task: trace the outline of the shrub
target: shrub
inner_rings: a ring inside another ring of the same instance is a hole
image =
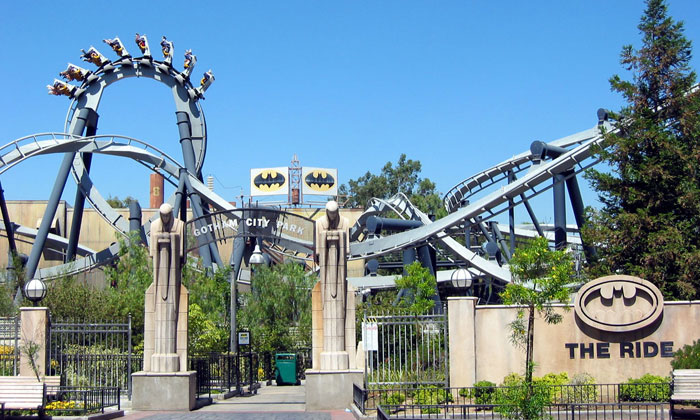
[[[502,388],[500,392],[496,393],[496,402],[498,405],[494,410],[509,419],[527,419],[527,420],[548,418],[545,412],[546,407],[551,403],[548,387],[533,385],[529,386],[524,380],[516,385],[511,385],[506,388]]]
[[[398,392],[393,392],[386,394],[381,395],[381,405],[400,405],[405,401],[405,397],[404,393]]]
[[[475,404],[489,405],[494,403],[496,384],[487,380],[483,380],[475,383],[473,388],[464,388],[459,390],[459,395],[466,398],[472,399]]]
[[[675,353],[671,363],[672,369],[700,369],[700,340],[695,340],[692,345],[686,345],[677,351]]]
[[[648,402],[661,402],[668,401],[670,397],[670,378],[665,378],[650,374],[646,374],[641,377],[635,379],[631,378],[625,383],[620,385],[619,392],[619,401]]]
[[[440,408],[434,406],[454,401],[451,393],[447,390],[435,387],[424,387],[417,390],[414,397],[415,404],[422,406],[428,406],[426,407],[421,407],[421,412],[424,414],[435,414],[440,412]]]

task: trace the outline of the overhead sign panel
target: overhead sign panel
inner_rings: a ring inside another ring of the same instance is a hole
[[[191,252],[197,248],[212,242],[220,243],[228,239],[239,237],[254,237],[259,238],[272,245],[277,245],[282,250],[289,250],[309,254],[313,251],[315,234],[314,235],[315,224],[313,220],[299,215],[278,210],[265,208],[247,208],[217,212],[190,220],[186,222],[187,252]]]
[[[251,174],[250,178],[251,184],[250,186],[251,196],[285,195],[287,195],[289,186],[288,179],[288,167],[276,167],[274,168],[261,168],[251,169]]]
[[[337,176],[337,169],[318,168],[310,167],[304,167],[302,170],[302,191],[303,195],[321,195],[334,196],[338,194],[337,189],[338,185]]]

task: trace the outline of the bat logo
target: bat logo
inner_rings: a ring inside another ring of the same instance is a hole
[[[304,180],[305,184],[314,191],[323,192],[327,191],[333,188],[336,182],[333,176],[329,173],[325,171],[321,170],[315,170],[312,172],[308,173]]]
[[[658,289],[652,283],[637,277],[622,275],[613,275],[596,279],[584,285],[577,293],[575,304],[575,314],[584,323],[596,329],[609,332],[625,332],[637,330],[653,323],[660,317],[663,311],[663,297]]]
[[[283,174],[278,172],[275,170],[264,170],[254,177],[253,183],[255,187],[262,191],[267,192],[272,192],[280,190],[282,187],[286,185],[286,178]]]

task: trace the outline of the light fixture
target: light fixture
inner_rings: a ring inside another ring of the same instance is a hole
[[[467,288],[472,285],[472,277],[468,270],[464,268],[459,268],[454,270],[450,278],[452,283],[454,287],[462,287]]]
[[[260,265],[265,264],[265,259],[256,240],[256,244],[253,252],[250,258],[249,263],[251,265]]]
[[[24,289],[26,297],[32,302],[37,303],[46,297],[47,292],[47,288],[45,284],[42,280],[36,278],[31,280],[26,284]]]

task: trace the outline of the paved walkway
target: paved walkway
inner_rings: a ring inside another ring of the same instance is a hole
[[[133,420],[165,420],[170,419],[181,420],[201,420],[205,419],[220,420],[325,420],[355,420],[352,412],[341,411],[305,412],[305,389],[303,381],[301,386],[264,386],[259,389],[257,394],[243,397],[234,397],[223,400],[214,399],[214,403],[191,412],[135,412],[125,407],[126,415],[122,419]]]

